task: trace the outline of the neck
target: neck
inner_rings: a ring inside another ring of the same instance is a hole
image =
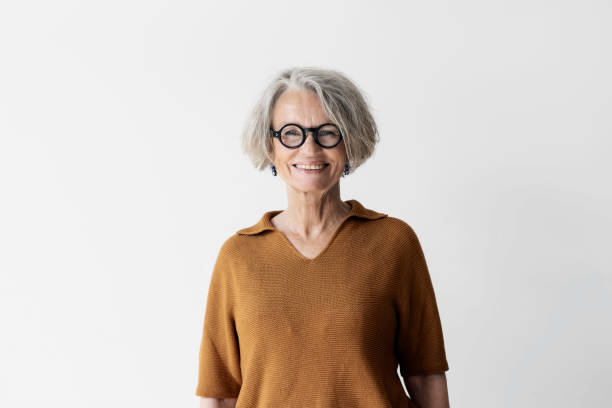
[[[329,228],[332,228],[349,213],[350,205],[341,200],[340,195],[339,183],[326,192],[304,192],[298,191],[288,188],[288,208],[284,211],[286,223],[295,233],[304,237],[315,236]]]

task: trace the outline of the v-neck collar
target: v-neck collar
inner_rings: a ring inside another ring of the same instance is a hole
[[[277,228],[272,224],[271,219],[283,210],[272,210],[265,213],[257,223],[249,227],[238,230],[236,234],[249,235],[255,235],[267,230],[277,230]],[[373,220],[385,217],[389,214],[379,212],[366,208],[358,201],[354,199],[346,200],[347,203],[351,204],[351,208],[348,214],[343,221],[343,222],[352,216]]]
[[[257,223],[249,227],[238,230],[236,234],[245,235],[256,235],[264,231],[269,230],[275,231],[279,233],[286,244],[290,246],[296,256],[307,262],[312,262],[320,259],[335,240],[339,232],[347,220],[353,216],[371,220],[387,217],[388,214],[379,212],[366,208],[358,201],[354,199],[345,201],[352,206],[349,212],[341,222],[332,236],[323,249],[313,258],[307,257],[300,252],[295,247],[282,232],[275,227],[270,219],[283,210],[274,210],[266,212]]]

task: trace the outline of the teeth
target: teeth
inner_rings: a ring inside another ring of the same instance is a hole
[[[309,165],[298,164],[294,165],[298,168],[305,169],[321,169],[325,167],[326,166],[325,164]]]

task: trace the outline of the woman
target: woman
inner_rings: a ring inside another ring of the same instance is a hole
[[[273,176],[279,176],[286,184],[288,209],[267,211],[255,225],[239,230],[224,242],[218,255],[210,282],[199,359],[199,376],[196,394],[201,397],[201,407],[272,408],[302,407],[427,408],[449,407],[445,372],[448,368],[440,319],[431,280],[419,241],[413,229],[404,221],[367,208],[355,199],[344,201],[340,198],[340,178],[352,172],[371,156],[378,137],[377,128],[367,104],[357,86],[340,72],[311,68],[294,68],[282,72],[265,91],[248,121],[243,134],[243,147],[259,170],[271,165]],[[398,365],[410,396],[406,395],[397,372]]]

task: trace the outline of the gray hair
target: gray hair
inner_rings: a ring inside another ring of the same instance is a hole
[[[273,164],[272,156],[273,146],[270,131],[274,106],[280,95],[288,89],[301,89],[316,92],[325,113],[339,128],[342,133],[349,162],[352,172],[364,162],[373,154],[375,145],[380,140],[376,124],[364,95],[357,85],[344,74],[333,70],[309,67],[293,67],[280,72],[267,87],[253,108],[242,130],[242,148],[258,170],[262,170]]]

